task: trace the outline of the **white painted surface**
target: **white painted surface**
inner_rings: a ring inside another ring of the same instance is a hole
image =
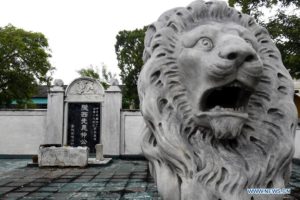
[[[300,159],[300,129],[297,129],[295,135],[295,151],[293,159],[294,158]]]
[[[111,86],[105,93],[105,97],[103,111],[103,127],[102,129],[103,131],[101,135],[101,142],[103,145],[103,149],[104,155],[120,155],[120,119],[121,117],[120,112],[122,104],[122,96],[121,92],[119,88],[115,86]]]
[[[20,111],[0,111],[0,154],[15,155],[37,154],[40,144],[44,143],[45,139],[46,125],[46,110],[24,110]]]
[[[129,111],[124,111],[125,112],[122,112],[121,124],[122,122],[121,129],[121,154],[124,155],[138,155],[142,154],[141,147],[141,145],[140,147],[142,137],[141,136],[142,131],[145,125],[143,118],[140,112],[141,111],[133,111],[135,112]]]
[[[46,131],[45,144],[62,144],[63,132],[64,116],[63,111],[64,113],[64,92],[63,87],[55,86],[57,87],[52,88],[48,94],[48,99],[47,122]]]

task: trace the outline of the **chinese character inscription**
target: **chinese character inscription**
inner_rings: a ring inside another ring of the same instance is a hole
[[[100,124],[101,117],[100,119],[101,108],[99,103],[69,103],[68,120],[68,145],[73,146],[87,146],[90,148],[90,152],[93,153],[95,152],[95,145],[100,142]]]

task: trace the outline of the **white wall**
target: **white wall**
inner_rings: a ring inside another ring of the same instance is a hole
[[[295,139],[295,144],[294,142],[295,146],[295,151],[294,158],[300,159],[300,129],[298,129],[296,130]]]
[[[46,134],[46,110],[21,110],[17,111],[0,111],[0,155],[24,155],[37,154],[38,150],[40,144],[44,144],[46,140],[45,136]],[[114,145],[114,148],[120,148],[120,155],[141,155],[141,150],[140,146],[142,130],[145,124],[139,111],[121,111],[120,139],[120,143],[116,142],[109,144],[110,145]],[[295,151],[294,158],[300,159],[300,129],[296,131],[295,140]],[[103,146],[107,145],[104,142]]]
[[[121,114],[121,154],[124,155],[138,155],[142,154],[140,146],[141,140],[141,135],[143,128],[145,125],[143,118],[140,112],[141,111],[123,111]],[[294,145],[295,143],[295,153],[293,158],[295,158],[300,159],[300,129],[296,130]]]
[[[45,139],[46,125],[46,110],[20,110],[18,111],[0,111],[0,154],[13,155],[24,155],[37,154],[39,145],[44,143]]]
[[[120,124],[121,116],[122,96],[120,88],[117,86],[110,86],[105,92],[104,102],[102,124],[101,142],[103,145],[103,149],[104,155],[119,156],[120,154],[120,135],[121,126]]]
[[[143,118],[140,112],[141,111],[122,111],[121,116],[121,154],[124,155],[138,155],[142,154],[141,148],[140,145],[142,137],[141,136],[142,131],[145,124],[143,120]]]

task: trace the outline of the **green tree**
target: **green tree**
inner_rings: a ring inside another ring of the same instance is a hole
[[[100,79],[100,76],[98,67],[95,67],[91,65],[92,66],[86,67],[88,68],[83,68],[77,71],[81,77],[89,77],[95,79]]]
[[[99,80],[105,89],[107,89],[109,85],[111,79],[116,77],[116,74],[113,74],[107,70],[107,66],[103,64],[102,67],[101,74],[99,68],[100,67],[91,65],[89,67],[85,68],[83,68],[77,71],[81,77],[88,77],[93,78]]]
[[[138,76],[141,70],[143,63],[142,57],[144,48],[144,41],[145,33],[148,27],[145,27],[141,29],[136,29],[132,31],[128,31],[126,30],[120,31],[116,37],[117,41],[115,45],[115,51],[117,56],[118,64],[119,69],[121,70],[120,75],[123,85],[122,89],[123,99],[122,103],[123,108],[128,108],[133,107],[137,109],[139,108],[139,101],[137,89],[137,84]]]
[[[39,84],[45,83],[49,84],[51,80],[51,74],[54,69],[49,62],[47,58],[51,57],[50,50],[48,47],[48,42],[45,36],[41,33],[32,32],[17,28],[12,25],[8,25],[4,27],[0,27],[0,105],[9,105],[13,99],[20,103],[24,102],[28,102],[31,97],[36,91]]]
[[[300,18],[295,15],[288,15],[282,12],[278,12],[278,14],[273,18],[265,25],[271,34],[275,42],[281,53],[284,65],[288,68],[290,73],[294,78],[299,79],[300,77],[300,64],[299,66],[300,60]]]
[[[229,6],[236,6],[241,8],[242,12],[249,14],[256,18],[261,25],[267,28],[272,38],[281,52],[284,65],[288,68],[291,74],[295,78],[300,78],[300,22],[299,13],[295,14],[291,11],[293,7],[297,9],[300,5],[300,1],[286,0],[229,0]],[[263,12],[268,14],[268,10],[277,8],[276,14],[267,19],[263,16]]]

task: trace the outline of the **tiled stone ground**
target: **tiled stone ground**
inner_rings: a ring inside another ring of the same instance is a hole
[[[29,161],[30,163],[30,160],[26,159],[0,159],[0,178],[4,176],[10,175],[9,174],[8,172],[12,170],[26,166]]]
[[[115,200],[120,199],[124,200],[129,199],[161,199],[157,193],[157,189],[148,171],[147,161],[114,160],[111,164],[99,167],[79,168],[50,168],[24,167],[29,160],[6,160],[4,161],[0,159],[0,199],[53,199],[57,200],[72,199],[88,199]],[[294,162],[291,180],[288,187],[292,188],[292,194],[284,199],[289,200],[300,200],[300,162]]]
[[[144,161],[136,161],[114,160],[113,163],[102,167],[91,167],[83,169],[79,168],[44,168],[40,169],[36,167],[30,168],[26,167],[13,170],[8,172],[9,176],[4,176],[0,177],[0,199],[92,199],[114,200],[118,199],[161,199],[158,195],[156,187],[148,171],[147,163]]]
[[[300,200],[300,161],[298,160],[296,161],[294,161],[292,167],[292,173],[289,185],[287,186],[292,189],[291,197],[292,195],[296,200]],[[292,198],[291,198],[292,200],[294,199]]]

